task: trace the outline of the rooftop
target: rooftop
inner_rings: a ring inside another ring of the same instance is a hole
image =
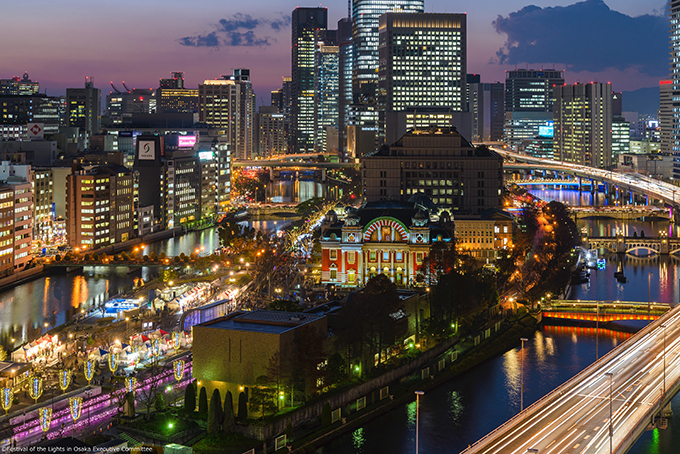
[[[325,315],[318,315],[296,312],[257,310],[249,312],[236,312],[220,318],[200,324],[199,326],[220,329],[257,332],[273,334],[280,334],[317,320],[322,319]]]

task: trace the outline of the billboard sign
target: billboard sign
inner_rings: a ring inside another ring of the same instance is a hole
[[[38,139],[44,139],[44,123],[27,123],[27,136],[29,140]]]
[[[155,141],[151,140],[139,140],[139,149],[138,160],[155,160]]]
[[[554,135],[554,128],[553,123],[554,122],[550,121],[545,123],[547,124],[539,127],[538,135],[541,137],[547,137],[552,138]]]
[[[198,153],[199,159],[202,161],[206,161],[213,160],[214,156],[213,155],[213,151],[202,151]]]
[[[177,144],[179,148],[185,148],[192,147],[195,145],[196,141],[196,136],[180,136],[179,135]]]

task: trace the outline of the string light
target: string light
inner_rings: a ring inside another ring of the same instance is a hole
[[[118,357],[118,353],[112,353],[110,352],[108,356],[108,364],[109,370],[113,373],[118,369],[119,365]]]
[[[185,362],[182,360],[177,360],[173,362],[173,368],[174,376],[178,383],[182,380],[184,374],[185,366]]]
[[[172,336],[174,341],[173,349],[174,348],[177,352],[181,347],[181,332],[174,332]]]
[[[29,378],[29,391],[30,397],[34,399],[36,404],[38,399],[43,393],[43,378],[32,374]]]
[[[127,377],[125,380],[126,388],[127,392],[132,392],[134,395],[135,387],[136,389],[137,379],[134,377]]]
[[[11,387],[7,387],[2,389],[1,403],[2,407],[6,412],[8,415],[8,411],[11,407],[13,403],[13,399],[14,395],[13,389]]]
[[[69,370],[67,369],[61,369],[63,370],[59,370],[58,377],[59,386],[64,394],[66,390],[69,386],[71,382],[72,376]]]
[[[88,359],[84,364],[84,373],[85,377],[88,382],[88,386],[94,375],[94,362],[92,359]]]
[[[52,414],[52,407],[44,407],[39,410],[39,416],[41,429],[45,434],[49,429],[51,424]]]
[[[70,413],[73,420],[75,422],[80,418],[82,409],[82,397],[69,397],[69,403]]]

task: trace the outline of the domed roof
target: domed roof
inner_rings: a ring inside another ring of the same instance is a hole
[[[416,220],[429,220],[429,216],[426,211],[421,209],[415,214],[413,219]]]

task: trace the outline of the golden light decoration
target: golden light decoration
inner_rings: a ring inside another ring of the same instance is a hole
[[[181,332],[174,332],[172,336],[174,343],[173,347],[177,352],[181,347]]]
[[[127,392],[132,392],[134,395],[134,393],[136,387],[137,379],[134,377],[128,377],[125,379],[125,383]]]
[[[14,395],[13,389],[10,387],[6,387],[2,389],[1,402],[2,407],[8,414],[8,410],[12,407]]]
[[[34,375],[29,376],[29,391],[30,397],[34,399],[36,404],[38,399],[42,395],[43,391],[43,381],[42,377]]]
[[[183,377],[185,369],[185,362],[182,360],[175,360],[173,363],[173,370],[174,376],[178,383],[180,382]]]
[[[52,407],[44,407],[39,410],[39,416],[41,429],[45,434],[49,429],[51,424],[52,414]]]
[[[153,354],[158,355],[160,354],[160,338],[159,340],[158,338],[153,340]]]
[[[64,394],[66,390],[69,386],[71,382],[72,378],[71,372],[67,369],[60,369],[58,375],[58,382],[59,386]]]
[[[82,410],[82,397],[69,397],[69,403],[70,413],[74,422],[75,422],[80,418]]]
[[[108,355],[108,364],[109,370],[113,373],[118,369],[119,365],[118,357],[118,353],[111,353],[111,351]]]
[[[84,362],[84,373],[85,377],[88,382],[88,386],[94,375],[94,369],[95,371],[94,362],[92,359],[88,359],[88,360]]]

